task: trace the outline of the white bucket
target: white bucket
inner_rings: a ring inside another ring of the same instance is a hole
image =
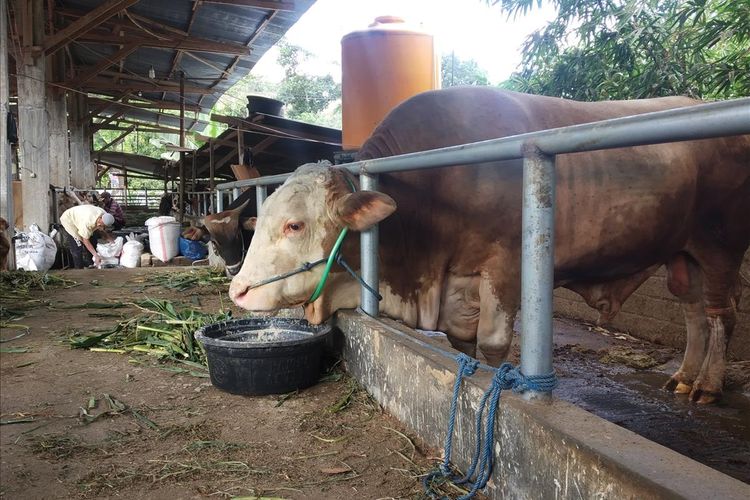
[[[181,227],[174,217],[168,216],[150,217],[145,223],[149,232],[149,242],[151,253],[157,258],[163,262],[167,262],[179,254],[179,239]]]

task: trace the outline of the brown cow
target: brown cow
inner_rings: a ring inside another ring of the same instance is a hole
[[[249,218],[245,214],[251,207],[250,199],[236,208],[230,209],[214,214],[207,215],[200,221],[199,226],[192,226],[183,233],[183,237],[194,240],[201,240],[208,235],[215,252],[224,260],[226,272],[229,277],[236,275],[242,265],[244,256],[252,238],[252,227],[248,224]],[[254,205],[252,205],[252,213],[254,213]]]
[[[380,221],[381,312],[421,329],[446,331],[453,346],[473,356],[478,346],[489,362],[496,365],[507,357],[520,298],[522,161],[514,160],[461,168],[453,167],[380,175],[380,192],[351,191],[344,171],[324,164],[302,166],[264,203],[244,265],[230,286],[230,297],[241,307],[259,312],[304,305],[307,319],[318,324],[340,308],[355,308],[359,302],[358,284],[344,272],[333,273],[322,295],[312,303],[306,303],[322,274],[321,268],[255,288],[250,285],[326,256],[343,226],[360,231]],[[612,317],[629,294],[661,263],[669,267],[669,288],[684,304],[688,339],[684,361],[666,387],[691,394],[691,399],[703,403],[715,402],[722,392],[726,343],[735,323],[735,291],[741,259],[750,241],[750,136],[744,136],[562,155],[557,158],[555,285],[576,290],[606,318]],[[528,132],[698,104],[694,99],[674,98],[586,103],[477,87],[425,92],[402,103],[386,117],[359,151],[361,160],[427,150]],[[357,237],[347,240],[342,254],[354,267],[360,262]]]

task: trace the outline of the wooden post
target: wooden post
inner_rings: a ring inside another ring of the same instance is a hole
[[[36,223],[43,232],[49,231],[50,217],[49,185],[50,181],[50,156],[49,152],[50,140],[46,104],[46,71],[44,58],[33,52],[44,43],[44,0],[21,0],[18,4],[24,4],[22,24],[25,35],[22,42],[23,60],[17,63],[18,81],[19,140],[22,151],[22,181],[23,213],[24,227]]]
[[[214,150],[214,143],[213,138],[209,140],[209,187],[210,191],[214,191],[215,187],[215,173]]]
[[[180,150],[179,177],[179,222],[182,223],[184,219],[185,185],[185,170],[184,166],[185,158],[184,150]],[[180,71],[180,117],[179,121],[180,135],[180,147],[184,149],[185,143],[185,135],[184,122],[185,106],[184,91],[185,93],[184,80],[184,71]]]
[[[12,237],[15,217],[13,208],[13,179],[10,158],[10,145],[7,139],[8,130],[6,116],[9,110],[8,102],[9,98],[8,63],[8,36],[7,13],[7,4],[6,0],[0,0],[0,133],[0,216],[4,217],[9,225],[8,237]],[[8,255],[8,269],[15,269],[15,263],[13,245],[11,245],[11,250]]]

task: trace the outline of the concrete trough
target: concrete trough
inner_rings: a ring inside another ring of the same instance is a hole
[[[655,443],[566,402],[553,398],[551,402],[527,401],[521,396],[503,391],[495,431],[495,468],[485,493],[491,498],[660,498],[696,498],[750,499],[750,486]],[[430,340],[396,322],[385,319],[376,320],[354,311],[339,311],[335,322],[343,332],[343,354],[347,369],[382,406],[431,446],[442,449],[448,426],[448,415],[456,367],[454,360],[429,348]],[[472,377],[465,380],[458,406],[452,461],[463,471],[469,466],[475,442],[474,417],[480,400],[491,379],[489,373],[479,371]]]

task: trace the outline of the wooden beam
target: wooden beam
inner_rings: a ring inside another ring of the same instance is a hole
[[[229,153],[228,153],[223,157],[217,161],[216,162],[214,168],[217,169],[221,167],[237,156],[237,152],[236,149],[232,148]],[[205,168],[204,167],[201,171],[201,172],[205,170]]]
[[[262,152],[269,146],[278,140],[278,137],[272,136],[268,136],[255,146],[251,148],[253,154]]]
[[[138,128],[139,132],[153,132],[166,133],[178,135],[179,133],[179,129],[150,124],[143,122],[138,122]],[[120,126],[114,125],[104,125],[98,130],[111,130],[124,131],[128,129]],[[128,123],[130,124],[135,122],[130,121],[120,120],[122,122]]]
[[[240,118],[223,115],[211,114],[211,120],[227,124],[233,127],[243,130],[256,132],[267,135],[276,135],[282,138],[287,138],[301,140],[311,140],[331,144],[339,144],[330,137],[318,134],[306,132],[301,132],[274,126],[264,125]]]
[[[96,97],[89,97],[91,99],[107,103],[105,108],[114,107],[127,107],[131,108],[135,107],[143,109],[164,109],[177,110],[180,108],[180,104],[172,101],[154,100],[149,100],[146,102],[142,102],[130,100],[125,104],[112,100]],[[192,112],[200,112],[201,110],[200,106],[192,104],[185,104],[185,110]]]
[[[125,114],[125,109],[120,111],[116,112],[111,115],[100,122],[93,124],[91,128],[91,133],[93,134],[100,130],[103,125],[107,125],[112,122],[116,120]]]
[[[247,41],[245,45],[249,48],[271,22],[277,15],[278,11],[275,10],[270,13],[261,21]],[[231,74],[239,63],[241,57],[235,57],[225,70],[226,74]],[[210,85],[212,88],[220,83],[225,79],[219,78]]]
[[[221,42],[195,37],[181,37],[176,35],[171,38],[158,39],[126,35],[122,37],[98,31],[87,33],[78,38],[77,42],[119,45],[137,43],[144,47],[171,49],[225,54],[229,55],[244,56],[250,54],[250,47],[240,44],[225,42]]]
[[[111,141],[95,152],[102,152],[115,145],[122,141],[126,137],[136,129],[136,125],[132,125],[126,129],[116,138]]]
[[[86,69],[80,76],[66,84],[76,89],[95,77],[112,65],[118,63],[123,60],[129,55],[138,49],[141,46],[137,44],[130,44],[123,47],[118,51],[110,56],[109,57],[105,56],[104,59],[94,66]]]
[[[180,54],[183,54],[192,58],[215,70],[224,75],[224,77],[229,77],[230,73],[209,61],[206,60],[190,52],[184,51],[186,52],[180,52]]]
[[[49,55],[62,47],[108,19],[117,13],[137,3],[140,0],[109,0],[89,12],[68,26],[46,38],[44,45],[44,51],[45,55]]]
[[[282,11],[295,11],[295,3],[292,1],[255,0],[194,0],[192,1],[208,4],[218,4],[249,7]]]
[[[116,83],[113,81],[95,80],[86,83],[83,87],[84,90],[97,93],[109,91],[114,93],[129,90],[133,92],[164,92],[179,93],[179,88],[172,85],[167,86],[155,83],[138,82]],[[185,89],[186,94],[215,94],[214,90],[202,87],[190,86],[186,86]]]
[[[212,141],[215,146],[223,146],[236,147],[236,142],[228,140],[221,139],[208,137],[197,133],[194,133],[195,138],[202,141],[207,142]]]

